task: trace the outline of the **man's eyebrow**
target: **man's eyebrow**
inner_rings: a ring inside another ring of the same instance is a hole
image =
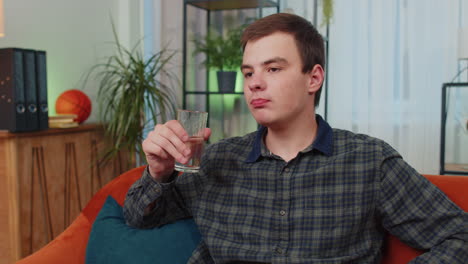
[[[250,65],[244,64],[241,65],[241,70],[248,69],[252,69],[254,68]]]
[[[285,58],[279,57],[274,57],[274,58],[267,60],[262,63],[262,65],[267,65],[273,63],[289,64],[288,63],[288,62]]]
[[[263,62],[262,63],[263,66],[274,63],[287,64],[288,64],[288,62],[285,58],[279,57],[275,57],[270,59],[269,59]],[[242,64],[241,66],[241,70],[248,69],[253,69],[253,66],[246,64]]]

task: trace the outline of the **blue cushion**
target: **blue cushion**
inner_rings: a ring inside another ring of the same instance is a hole
[[[166,264],[177,263],[186,263],[189,258],[201,239],[199,232],[193,220],[189,219],[180,220],[174,223],[165,225],[159,228],[147,229],[138,229],[130,227],[125,223],[122,207],[110,196],[109,196],[98,215],[92,227],[86,251],[86,263],[90,264],[97,263],[101,264],[110,263],[162,263]]]

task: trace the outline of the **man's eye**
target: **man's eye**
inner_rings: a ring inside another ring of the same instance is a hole
[[[246,72],[248,73],[244,73],[244,77],[247,78],[252,76],[252,73],[250,72]]]
[[[268,71],[271,72],[276,72],[280,71],[280,68],[276,68],[272,67],[271,69],[270,67]]]

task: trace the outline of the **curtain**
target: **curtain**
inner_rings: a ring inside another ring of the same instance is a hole
[[[437,174],[439,169],[442,84],[451,81],[460,68],[457,58],[457,31],[466,23],[462,17],[468,6],[460,0],[352,0],[335,0],[333,20],[329,27],[328,84],[328,110],[327,121],[334,127],[370,135],[384,140],[393,146],[420,173]],[[467,132],[457,133],[451,132],[457,135],[447,142],[447,158],[459,163],[468,163],[468,149],[467,144],[468,136]],[[290,10],[311,20],[310,1],[288,0],[284,2],[284,9]],[[458,105],[466,104],[466,100],[458,98]],[[323,27],[317,25],[324,35]],[[318,0],[318,10],[322,1]]]
[[[457,39],[458,29],[468,25],[463,16],[468,10],[468,4],[461,0],[334,0],[334,15],[329,28],[328,89],[327,121],[334,127],[370,135],[384,140],[398,150],[405,160],[421,173],[434,174],[439,173],[442,84],[453,81],[468,81],[465,79],[453,78],[462,67],[457,59]],[[455,124],[448,123],[446,156],[451,162],[468,164],[468,133]],[[304,16],[313,22],[313,1],[293,0],[284,0],[283,9]],[[453,96],[452,102],[458,110],[460,116],[468,116],[466,96]],[[322,34],[326,33],[318,18],[317,26]],[[317,7],[319,16],[322,0],[317,0]],[[323,98],[318,113],[323,113]]]

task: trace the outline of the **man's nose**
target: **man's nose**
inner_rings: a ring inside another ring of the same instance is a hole
[[[248,81],[248,87],[251,91],[260,90],[264,90],[266,87],[265,81],[263,79],[260,74],[254,74]]]

